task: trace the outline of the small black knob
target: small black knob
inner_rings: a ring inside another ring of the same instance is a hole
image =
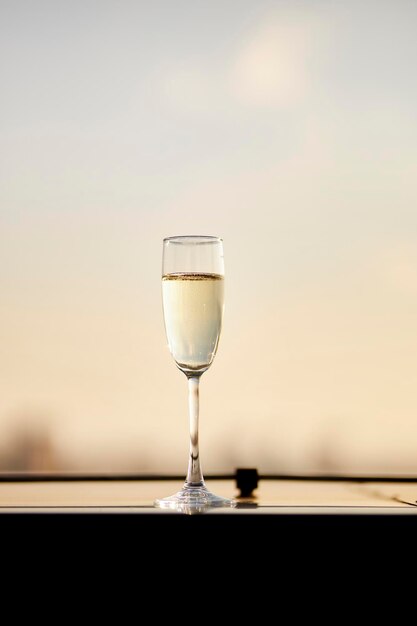
[[[253,492],[258,486],[258,472],[256,468],[240,468],[236,470],[236,484],[237,488],[240,492],[239,497],[247,497],[251,496]]]

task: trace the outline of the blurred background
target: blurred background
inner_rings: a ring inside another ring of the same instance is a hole
[[[163,323],[160,285],[162,237],[183,234],[213,234],[224,238],[226,271],[226,312],[218,355],[201,382],[201,449],[204,472],[227,472],[250,465],[263,472],[417,473],[417,82],[417,4],[411,0],[386,1],[158,0],[1,0],[0,17],[0,471],[185,472],[188,455],[187,384],[168,353]]]

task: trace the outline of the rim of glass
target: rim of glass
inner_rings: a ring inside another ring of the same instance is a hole
[[[202,235],[185,235],[183,236],[173,236],[164,238],[163,241],[164,243],[184,244],[190,245],[191,244],[209,244],[223,242],[222,238],[216,236]]]

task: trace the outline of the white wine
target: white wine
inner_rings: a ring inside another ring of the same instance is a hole
[[[172,273],[163,276],[162,281],[163,306],[166,332],[170,351],[179,368],[186,373],[202,373],[209,367],[216,353],[221,328],[224,305],[224,280],[222,275],[209,273]]]
[[[200,377],[210,366],[216,353],[222,324],[224,304],[224,265],[223,242],[217,237],[202,235],[169,236],[163,240],[162,292],[165,327],[170,351],[178,367],[188,378],[188,399],[190,434],[189,460],[186,480],[182,489],[171,496],[157,499],[154,505],[163,509],[170,509],[189,514],[202,512],[214,507],[235,507],[236,501],[218,496],[207,489],[202,472],[199,449],[199,389]]]

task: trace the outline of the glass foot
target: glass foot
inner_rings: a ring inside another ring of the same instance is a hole
[[[236,506],[236,501],[212,494],[204,485],[198,487],[185,487],[180,491],[171,496],[155,500],[154,505],[160,508],[174,510],[190,514],[201,513],[215,507],[227,507],[232,508]]]

